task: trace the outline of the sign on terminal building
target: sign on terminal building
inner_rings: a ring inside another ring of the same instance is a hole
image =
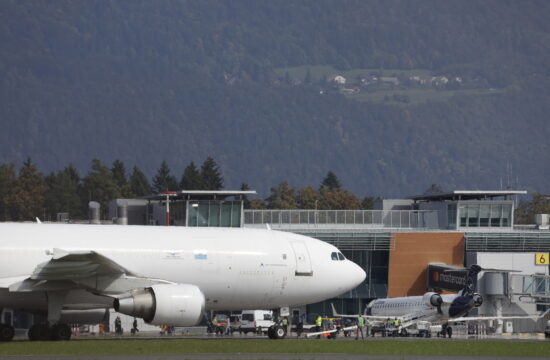
[[[442,290],[457,292],[465,288],[467,284],[467,270],[444,264],[429,264],[427,274],[427,289]]]

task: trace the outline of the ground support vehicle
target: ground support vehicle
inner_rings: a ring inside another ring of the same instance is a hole
[[[250,332],[258,334],[267,334],[269,335],[268,331],[272,326],[276,325],[273,319],[273,315],[272,311],[262,310],[243,310],[241,317],[241,323],[240,328],[242,333],[247,334]]]

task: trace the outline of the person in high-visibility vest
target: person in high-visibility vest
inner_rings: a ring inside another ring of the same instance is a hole
[[[359,333],[361,334],[361,338],[364,339],[364,335],[363,330],[365,324],[365,320],[364,318],[360,316],[357,320],[357,330],[355,339],[358,340],[359,334]]]
[[[322,319],[321,315],[318,315],[315,321],[316,329],[316,331],[321,331],[322,325]]]
[[[399,328],[399,321],[396,317],[394,320],[394,326],[396,330]]]

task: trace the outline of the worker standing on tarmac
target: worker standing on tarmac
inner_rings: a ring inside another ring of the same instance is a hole
[[[396,317],[394,320],[394,326],[397,331],[399,327],[399,321]]]
[[[363,330],[365,324],[365,320],[363,317],[359,316],[357,320],[357,329],[356,336],[355,340],[358,340],[359,334],[359,333],[361,334],[361,338],[364,339],[364,335]]]
[[[322,319],[321,315],[318,315],[315,321],[316,329],[317,332],[321,331],[322,325]]]

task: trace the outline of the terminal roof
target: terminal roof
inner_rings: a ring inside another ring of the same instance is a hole
[[[258,193],[254,190],[249,190],[245,191],[239,190],[180,190],[173,192],[170,192],[169,196],[172,200],[174,199],[202,200],[217,200],[224,199],[228,197],[242,198],[243,196],[250,195],[254,195]],[[150,200],[162,200],[166,199],[166,193],[159,193],[146,196],[143,198]]]
[[[408,197],[415,201],[434,201],[457,200],[472,200],[491,199],[497,197],[501,197],[508,198],[514,195],[522,195],[527,194],[527,191],[521,190],[505,190],[495,191],[473,190],[455,190],[450,192],[436,193],[427,194]]]

